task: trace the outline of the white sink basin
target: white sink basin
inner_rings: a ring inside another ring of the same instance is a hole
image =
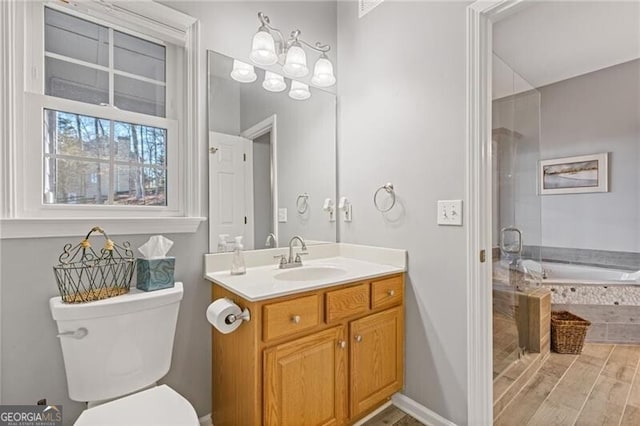
[[[341,268],[329,265],[320,265],[316,266],[304,266],[277,273],[274,277],[275,279],[285,281],[313,281],[325,279],[332,279],[340,276],[346,274],[346,270]]]

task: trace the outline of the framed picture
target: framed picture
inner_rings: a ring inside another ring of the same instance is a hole
[[[539,161],[539,181],[540,195],[581,193],[598,192],[608,192],[608,153],[601,153],[597,154],[545,160]]]

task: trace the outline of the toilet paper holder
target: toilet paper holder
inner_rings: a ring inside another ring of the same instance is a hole
[[[239,320],[250,321],[251,317],[248,308],[246,308],[238,315],[230,314],[225,317],[225,323],[229,324],[230,325],[234,323]]]

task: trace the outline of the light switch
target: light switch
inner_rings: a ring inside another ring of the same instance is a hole
[[[279,208],[278,211],[278,222],[281,223],[285,223],[287,222],[287,218],[288,212],[287,208]]]
[[[437,220],[437,225],[458,226],[462,226],[462,200],[439,200],[437,204],[438,205]]]

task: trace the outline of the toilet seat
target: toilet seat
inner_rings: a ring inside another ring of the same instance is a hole
[[[158,425],[177,426],[198,426],[199,422],[196,412],[189,402],[182,396],[167,385],[162,385],[130,395],[83,411],[74,426],[110,426],[119,425],[154,426]]]

